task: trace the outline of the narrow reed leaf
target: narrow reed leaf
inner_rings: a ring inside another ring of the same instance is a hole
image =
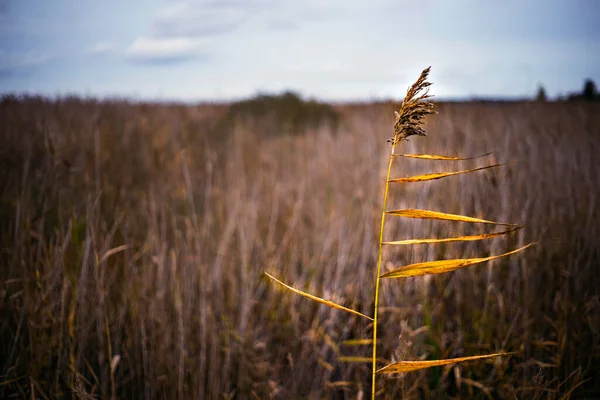
[[[433,238],[413,239],[394,241],[383,242],[382,245],[405,245],[426,244],[445,243],[449,242],[466,241],[474,241],[488,239],[505,235],[507,235],[516,231],[523,228],[525,226],[519,226],[505,231],[493,233],[485,234],[464,236],[448,238],[441,238],[437,239]]]
[[[341,362],[358,363],[372,363],[373,360],[372,357],[352,356],[344,356],[337,359]],[[378,358],[377,362],[386,364],[389,361],[382,359]]]
[[[455,358],[451,359],[439,360],[415,361],[402,361],[388,365],[376,371],[376,373],[381,374],[404,373],[433,367],[453,364],[461,362],[505,356],[517,354],[519,352],[511,352],[509,353],[496,353],[494,354]]]
[[[125,250],[129,248],[131,246],[127,245],[123,245],[116,247],[107,251],[100,259],[98,262],[98,266],[99,265],[103,263],[111,256],[117,253]]]
[[[531,243],[527,245],[515,250],[499,255],[480,258],[460,259],[439,260],[412,264],[396,269],[382,275],[381,278],[403,278],[407,277],[446,273],[471,265],[481,263],[514,254],[523,250],[533,245],[535,243]]]
[[[351,356],[342,356],[337,359],[341,362],[354,362],[361,363],[361,362],[365,363],[369,363],[373,362],[371,357]]]
[[[339,347],[328,334],[324,333],[323,336],[324,340],[329,346],[338,356],[341,354],[339,348]]]
[[[264,274],[284,287],[300,295],[308,298],[328,306],[334,308],[348,312],[365,318],[372,321],[374,320],[372,318],[359,312],[340,305],[331,301],[327,300],[321,298],[299,290],[287,285],[266,272]]]
[[[372,339],[350,339],[341,342],[341,345],[346,346],[353,346],[368,345],[372,345],[373,341]]]
[[[16,377],[12,379],[1,382],[0,381],[0,386],[7,385],[22,379],[27,377],[27,375],[21,375],[23,376]],[[370,358],[369,359],[370,361]]]
[[[579,382],[570,388],[568,392],[559,399],[562,400],[566,400],[570,399],[571,394],[580,386],[586,383],[592,379],[593,378],[589,378]]]
[[[335,370],[335,367],[323,359],[319,357],[318,362],[323,368],[324,368],[331,372]]]
[[[121,359],[121,356],[118,354],[112,357],[110,365],[110,369],[111,373],[114,373]]]
[[[491,165],[477,168],[459,171],[452,172],[438,173],[433,173],[414,176],[410,177],[392,179],[388,182],[393,183],[421,182],[432,180],[439,179],[451,176],[473,172],[505,165],[506,164],[494,164],[496,165]]]
[[[337,381],[335,382],[327,382],[327,385],[330,387],[336,388],[351,387],[355,386],[355,383],[348,381]]]
[[[516,226],[516,224],[501,223],[477,218],[454,214],[445,213],[427,210],[413,209],[404,209],[402,210],[395,210],[387,211],[386,214],[409,218],[442,220],[466,222],[477,223],[482,223],[499,225],[510,226]]]
[[[470,160],[480,158],[489,155],[493,154],[493,152],[489,152],[478,156],[470,157],[463,157],[445,156],[441,155],[419,154],[394,154],[391,156],[396,156],[403,157],[419,159],[434,160],[457,161]]]

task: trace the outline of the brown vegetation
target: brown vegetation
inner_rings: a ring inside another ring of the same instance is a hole
[[[358,311],[371,313],[385,159],[397,105],[383,104],[338,106],[339,126],[328,124],[309,126],[302,135],[262,133],[261,124],[237,124],[226,138],[217,127],[228,112],[225,106],[140,105],[76,100],[5,99],[0,107],[0,396],[135,398],[331,398],[368,393],[371,375],[370,364],[341,362],[338,356],[366,353],[346,340],[369,338],[368,320],[339,318],[341,312],[272,289],[262,271],[275,269],[284,281]],[[484,172],[479,179],[462,176],[392,188],[390,208],[418,207],[529,224],[505,240],[412,246],[408,252],[386,247],[385,273],[405,264],[435,259],[499,254],[534,240],[540,243],[521,255],[443,275],[408,279],[382,288],[381,299],[381,316],[379,356],[388,360],[433,359],[524,349],[520,356],[498,362],[480,362],[403,375],[384,381],[389,397],[440,397],[559,398],[566,394],[598,393],[600,362],[600,215],[596,212],[600,182],[600,107],[596,104],[539,103],[487,104],[439,104],[439,115],[427,122],[427,140],[410,140],[402,152],[474,156],[494,151],[491,161],[507,162],[509,166]],[[410,220],[386,226],[386,236],[400,239],[480,234],[479,227],[450,225],[435,221]],[[425,164],[404,158],[397,161],[398,176],[477,167],[485,161]]]

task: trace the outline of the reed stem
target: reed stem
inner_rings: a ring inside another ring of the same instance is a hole
[[[393,142],[391,152],[389,159],[387,174],[385,184],[385,188],[383,202],[380,233],[378,255],[377,270],[375,292],[375,298],[373,320],[374,320],[373,337],[372,368],[372,399],[375,400],[376,388],[376,374],[377,366],[376,368],[377,352],[377,329],[378,319],[379,297],[380,280],[382,259],[383,241],[384,230],[387,205],[387,201],[392,165],[394,157],[393,156],[397,142]]]

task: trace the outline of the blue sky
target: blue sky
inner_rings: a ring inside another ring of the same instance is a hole
[[[423,68],[432,64],[433,93],[440,98],[501,97],[532,97],[542,83],[550,96],[582,89],[584,79],[590,78],[600,85],[600,4],[599,0],[506,0],[501,2],[477,0],[372,0],[366,1],[186,0],[66,1],[0,0],[0,93],[12,92],[51,95],[117,96],[137,99],[202,100],[228,100],[252,95],[258,92],[277,92],[287,89],[295,90],[306,96],[330,100],[368,100],[401,96]]]

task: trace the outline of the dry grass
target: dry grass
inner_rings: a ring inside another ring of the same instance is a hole
[[[257,125],[253,131],[239,127],[225,140],[212,128],[226,111],[222,106],[131,105],[124,102],[102,103],[67,100],[58,103],[32,99],[25,101],[4,101],[0,106],[0,364],[0,397],[239,398],[337,398],[369,393],[370,364],[340,362],[338,356],[365,355],[365,349],[344,341],[369,338],[368,320],[340,318],[340,312],[272,289],[261,271],[276,270],[283,281],[368,315],[373,308],[373,267],[376,263],[381,193],[394,106],[387,104],[337,106],[343,117],[337,134],[324,125],[300,136],[263,137]],[[600,362],[600,242],[600,215],[596,212],[600,179],[600,108],[594,104],[473,103],[439,105],[439,115],[427,121],[427,140],[410,140],[404,153],[476,155],[494,151],[491,161],[507,162],[510,166],[483,172],[480,177],[462,176],[392,188],[390,208],[416,207],[528,224],[508,239],[413,246],[409,253],[386,247],[384,272],[409,263],[435,259],[498,254],[537,239],[539,245],[516,257],[429,278],[409,278],[381,291],[383,308],[379,355],[387,360],[454,357],[525,347],[522,356],[501,362],[478,363],[404,375],[384,381],[389,398],[460,397],[543,398],[598,393]],[[409,219],[400,230],[390,223],[386,238],[443,237],[482,233],[469,224],[449,232],[445,223]],[[452,167],[433,161],[428,172],[418,160],[398,159],[396,176],[416,175]],[[464,169],[483,165],[484,161],[473,160]]]

